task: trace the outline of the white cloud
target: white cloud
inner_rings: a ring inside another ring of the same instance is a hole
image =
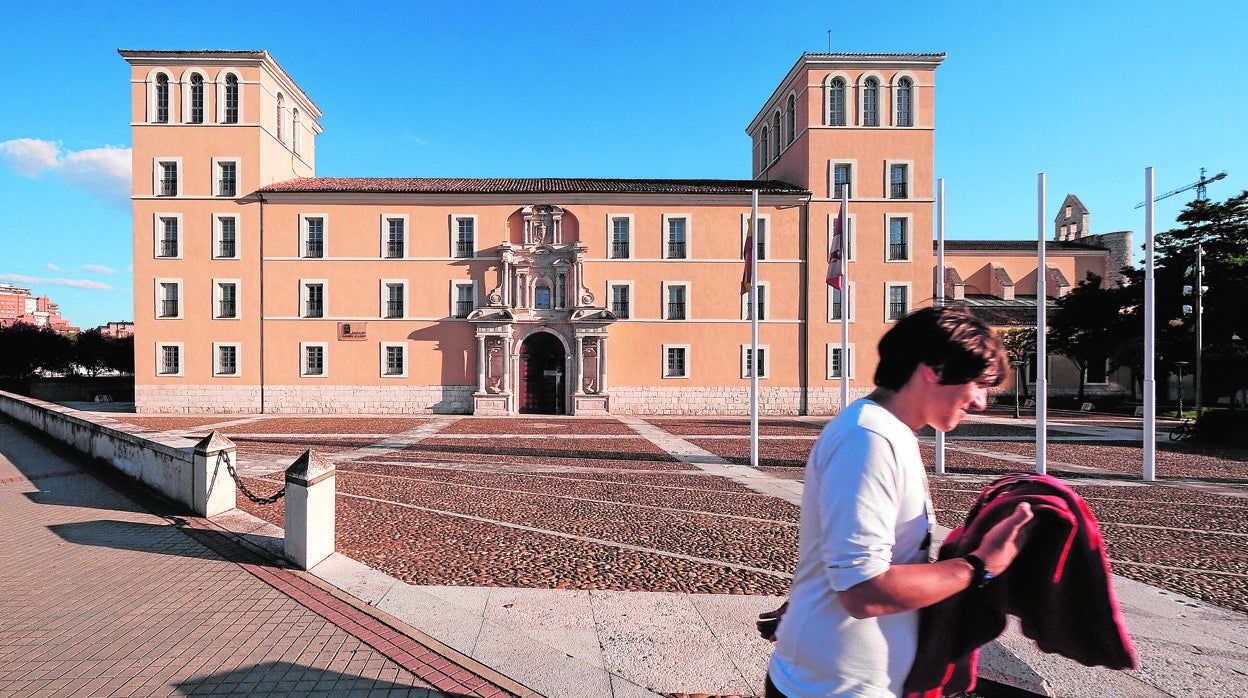
[[[51,278],[36,277],[14,274],[0,274],[0,281],[26,285],[50,285],[74,287],[92,290],[112,291],[113,287],[103,283],[85,279]]]
[[[51,171],[60,177],[69,185],[95,194],[112,203],[128,208],[131,183],[131,149],[111,146],[77,151],[62,151],[59,144],[55,142],[24,138],[0,142],[0,159],[9,169],[22,176],[34,178]]]
[[[61,271],[61,268],[57,265],[53,263],[48,263],[47,265],[47,269],[51,271]]]
[[[114,269],[103,265],[90,264],[82,266],[84,270],[90,272],[103,275],[112,275],[118,272]]]

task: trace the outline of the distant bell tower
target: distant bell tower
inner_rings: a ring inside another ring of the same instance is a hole
[[[1058,241],[1076,241],[1090,235],[1089,211],[1075,194],[1068,194],[1063,202],[1055,219],[1055,234],[1054,239]]]

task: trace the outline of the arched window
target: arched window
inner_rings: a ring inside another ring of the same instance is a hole
[[[896,109],[896,116],[895,125],[905,127],[913,126],[913,83],[911,79],[907,77],[901,79],[897,84],[895,97]]]
[[[190,106],[189,123],[202,124],[204,121],[204,80],[202,75],[196,73],[191,76],[190,83]]]
[[[879,82],[875,77],[868,77],[863,84],[862,95],[863,100],[862,126],[879,126],[878,104]]]
[[[295,154],[300,154],[301,144],[301,139],[300,116],[298,109],[294,108],[292,111],[292,149]]]
[[[284,143],[283,121],[284,99],[283,95],[278,94],[276,100],[275,114],[276,128],[276,136],[279,141]]]
[[[837,77],[832,80],[829,84],[828,91],[828,124],[834,126],[842,126],[846,125],[845,111],[845,94],[846,82],[843,78]]]
[[[773,126],[772,130],[774,135],[773,154],[773,159],[777,159],[781,151],[781,128],[782,120],[781,113],[778,109],[774,114],[773,121]]]
[[[760,170],[766,168],[770,161],[769,130],[765,125],[761,131],[760,160]]]
[[[794,95],[790,95],[787,100],[787,104],[786,142],[786,146],[791,144],[795,140],[796,126],[796,101]]]
[[[161,73],[156,78],[154,121],[158,123],[168,123],[169,119],[169,77],[165,74]]]
[[[225,80],[224,109],[224,123],[234,124],[239,122],[239,88],[237,75],[232,74],[228,74]]]

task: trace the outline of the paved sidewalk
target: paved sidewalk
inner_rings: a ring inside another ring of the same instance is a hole
[[[320,695],[325,696],[503,696],[535,694],[305,574],[273,566],[206,521],[156,515],[123,494],[127,486],[99,477],[77,457],[56,452],[0,419],[0,696]]]

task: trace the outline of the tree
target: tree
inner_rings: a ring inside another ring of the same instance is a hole
[[[1057,310],[1049,323],[1048,342],[1053,352],[1068,357],[1080,371],[1078,398],[1080,402],[1084,401],[1087,369],[1092,362],[1107,361],[1116,353],[1125,335],[1123,324],[1123,298],[1111,289],[1102,288],[1102,278],[1090,271],[1086,278],[1057,301]]]
[[[95,377],[109,369],[109,338],[102,335],[99,329],[92,329],[78,334],[74,341],[70,350],[69,361],[88,377]]]
[[[1201,246],[1204,252],[1203,285],[1209,289],[1204,295],[1202,325],[1202,391],[1205,396],[1231,395],[1248,387],[1248,313],[1244,313],[1239,294],[1248,287],[1248,190],[1223,202],[1191,201],[1177,219],[1184,226],[1158,234],[1155,242],[1157,258],[1155,273],[1156,282],[1158,358],[1171,365],[1178,360],[1195,362],[1195,312],[1184,314],[1182,305],[1196,306],[1196,295],[1184,296],[1182,286],[1195,284],[1196,247]]]
[[[1002,340],[1012,365],[1017,365],[1017,362],[1026,362],[1030,356],[1036,352],[1036,327],[1010,327],[999,331]],[[1020,372],[1015,370],[1014,379],[1019,383],[1023,397],[1029,398],[1027,384]]]
[[[0,327],[0,370],[0,377],[14,379],[30,378],[40,373],[49,372],[58,373],[66,371],[70,340],[48,328],[38,327],[23,323],[16,323],[8,327]]]

